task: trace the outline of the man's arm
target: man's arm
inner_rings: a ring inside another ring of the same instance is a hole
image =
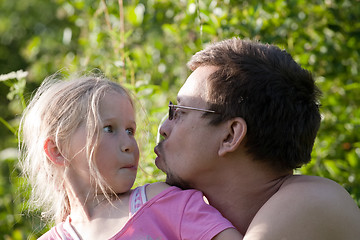
[[[302,176],[296,177],[280,189],[258,212],[249,227],[247,232],[244,237],[244,240],[259,240],[263,239],[270,240],[288,239],[295,240],[301,240],[305,239],[310,240],[356,240],[360,239],[360,211],[356,204],[344,188],[332,181],[317,177]]]

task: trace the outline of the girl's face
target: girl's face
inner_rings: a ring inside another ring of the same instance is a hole
[[[100,101],[99,105],[100,109],[99,113],[103,123],[100,139],[96,150],[95,161],[99,172],[106,181],[109,187],[117,193],[123,193],[130,190],[135,180],[139,161],[139,151],[137,143],[134,137],[136,127],[134,110],[130,101],[126,95],[122,95],[114,91],[107,93]],[[69,170],[69,177],[73,179],[72,183],[81,191],[87,193],[86,189],[91,188],[89,172],[88,161],[85,148],[86,140],[86,131],[85,126],[83,123],[76,131],[71,139],[70,150],[70,156],[74,156],[70,163]]]

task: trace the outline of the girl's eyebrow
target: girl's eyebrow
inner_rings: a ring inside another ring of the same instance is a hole
[[[135,127],[135,129],[137,125],[135,120],[130,122],[132,123],[130,124],[133,124]]]
[[[116,120],[119,118],[111,116],[108,116],[101,119],[104,121],[109,121]]]
[[[112,121],[120,119],[117,117],[109,116],[104,118],[101,120],[105,122],[108,121]],[[135,120],[130,120],[130,123],[134,125],[136,128],[137,125]]]

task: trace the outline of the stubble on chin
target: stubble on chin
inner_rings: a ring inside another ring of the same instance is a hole
[[[163,141],[159,143],[157,147],[162,157],[162,159],[161,163],[156,164],[158,168],[159,169],[166,174],[166,180],[165,182],[171,186],[175,186],[180,188],[184,190],[188,189],[192,189],[191,185],[180,177],[174,174],[173,175],[172,169],[169,168],[167,164],[167,159],[164,153],[163,148]]]
[[[174,175],[170,173],[166,173],[166,183],[172,186],[175,186],[184,190],[188,189],[192,189],[191,185],[187,182],[179,177]]]

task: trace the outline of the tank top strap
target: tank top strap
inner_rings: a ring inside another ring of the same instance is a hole
[[[71,217],[69,216],[67,216],[66,220],[63,222],[59,224],[54,227],[55,235],[58,237],[55,239],[64,240],[80,240],[80,238],[77,234],[73,228],[70,223],[71,221]]]
[[[146,192],[146,186],[150,184],[146,184],[146,185],[135,188],[132,192],[130,196],[129,205],[129,213],[130,217],[134,215],[147,201]]]

